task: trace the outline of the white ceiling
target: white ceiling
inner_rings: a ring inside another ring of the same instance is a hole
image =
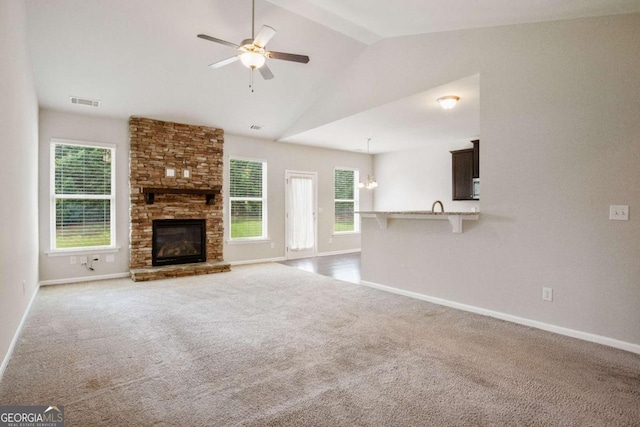
[[[272,3],[348,35],[366,43],[371,43],[383,38],[474,28],[570,19],[637,12],[640,6],[636,0],[481,0],[407,0],[385,1],[357,0],[266,0]]]
[[[294,141],[305,144],[352,151],[366,151],[369,137],[369,152],[373,154],[417,148],[429,143],[456,143],[463,147],[472,139],[479,137],[479,75],[474,75],[350,116],[299,134],[291,138],[284,139],[285,142]],[[460,96],[460,101],[453,110],[443,110],[437,101],[439,97],[453,94]]]
[[[381,38],[457,29],[623,13],[640,12],[639,0],[447,0],[404,0],[400,1],[364,0],[256,0],[256,28],[270,24],[277,32],[267,49],[309,55],[309,65],[268,59],[275,79],[265,82],[256,72],[254,93],[248,88],[250,72],[238,62],[219,69],[209,69],[207,64],[236,55],[232,48],[196,38],[201,33],[236,43],[251,36],[251,0],[27,0],[28,35],[39,101],[42,107],[85,114],[127,118],[132,115],[220,127],[228,133],[276,140],[282,137],[293,124],[367,47]],[[413,148],[435,140],[447,141],[477,137],[479,130],[479,76],[472,76],[288,137],[285,141],[347,150],[366,149],[366,137],[372,137],[371,153]],[[440,110],[434,99],[444,94],[456,94],[462,98],[459,106],[448,112]],[[101,100],[100,108],[71,105],[69,96]],[[265,126],[259,133],[248,128],[255,124]]]

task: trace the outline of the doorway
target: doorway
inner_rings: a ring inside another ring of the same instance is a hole
[[[317,252],[317,183],[317,172],[285,171],[285,203],[286,259],[295,259],[315,256]]]

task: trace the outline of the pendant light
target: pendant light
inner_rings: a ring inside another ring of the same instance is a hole
[[[359,188],[374,189],[378,186],[378,184],[374,177],[367,174],[366,180],[364,182],[360,181],[358,185]],[[371,138],[367,138],[367,154],[370,154],[369,149],[370,142]]]

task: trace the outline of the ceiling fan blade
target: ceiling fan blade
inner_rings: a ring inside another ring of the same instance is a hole
[[[210,68],[219,68],[221,67],[237,61],[238,59],[239,61],[239,56],[234,56],[229,58],[210,64],[209,65]]]
[[[198,34],[197,37],[200,38],[210,41],[225,45],[233,48],[238,49],[240,46],[234,43],[219,39],[203,34]]]
[[[253,44],[263,49],[270,39],[276,34],[276,30],[269,26],[264,25],[256,36],[253,43]]]
[[[274,78],[274,76],[272,72],[269,68],[266,63],[259,68],[260,73],[265,80],[269,80]]]
[[[265,55],[270,58],[295,62],[302,63],[308,63],[310,59],[308,56],[288,53],[278,52],[266,52]]]

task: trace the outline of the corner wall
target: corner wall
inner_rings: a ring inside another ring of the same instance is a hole
[[[313,108],[318,110],[345,109],[345,115],[480,72],[481,208],[479,221],[464,224],[464,234],[454,235],[448,227],[435,221],[392,222],[388,229],[362,235],[363,280],[512,316],[640,345],[640,173],[640,78],[640,13],[574,20],[457,31],[384,40],[370,47],[331,92]],[[609,205],[630,205],[630,221],[609,221]],[[409,157],[421,156],[428,162],[424,151],[406,152],[394,159],[396,165]],[[392,163],[376,163],[376,177],[388,176]],[[554,288],[552,303],[541,299],[542,287]],[[407,69],[391,66],[411,58],[415,65]],[[389,205],[378,193],[375,207]],[[423,193],[416,191],[406,197],[423,198]],[[391,57],[397,60],[380,63],[379,58]],[[349,101],[343,102],[340,92],[348,93]],[[368,87],[376,86],[376,93],[370,96]]]
[[[22,320],[38,286],[38,105],[27,43],[25,16],[25,1],[2,1],[0,5],[0,56],[5,59],[0,62],[0,142],[3,162],[1,175],[2,181],[0,188],[0,225],[0,322],[0,378],[3,372]]]

